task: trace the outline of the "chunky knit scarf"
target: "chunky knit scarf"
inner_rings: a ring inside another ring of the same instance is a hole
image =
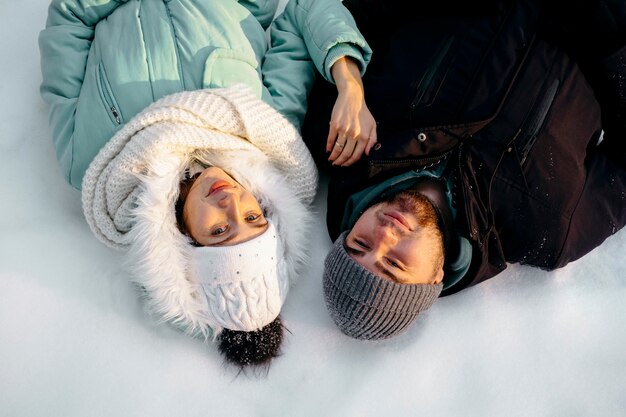
[[[83,180],[82,195],[84,213],[88,223],[95,235],[108,246],[119,248],[129,245],[128,234],[133,224],[132,212],[141,189],[142,177],[165,174],[158,171],[159,158],[176,156],[183,163],[188,162],[195,152],[206,150],[212,151],[213,159],[219,159],[222,152],[232,154],[228,151],[259,151],[266,155],[272,165],[282,173],[289,186],[300,200],[308,205],[316,194],[317,174],[313,160],[295,128],[271,107],[254,96],[247,86],[238,85],[227,89],[211,89],[177,93],[166,97],[154,103],[126,124],[104,147],[90,165]],[[222,165],[215,160],[216,167]]]

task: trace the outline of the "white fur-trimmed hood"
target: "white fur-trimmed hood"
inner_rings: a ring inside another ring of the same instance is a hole
[[[253,96],[246,87],[237,86],[232,88],[178,93],[158,101],[131,120],[101,151],[91,165],[83,181],[83,207],[88,223],[98,238],[108,245],[128,250],[128,261],[134,272],[134,278],[146,291],[148,304],[157,315],[191,333],[207,335],[220,330],[207,314],[207,302],[189,271],[190,241],[177,228],[174,207],[184,173],[197,161],[222,168],[255,195],[278,231],[283,258],[278,265],[278,272],[284,279],[283,291],[286,296],[289,281],[306,261],[307,231],[311,221],[308,206],[314,196],[317,183],[317,173],[311,157],[294,127],[268,105]]]

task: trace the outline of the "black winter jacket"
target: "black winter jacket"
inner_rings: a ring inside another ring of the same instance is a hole
[[[458,232],[473,242],[473,260],[469,272],[448,294],[501,273],[508,263],[523,263],[547,269],[559,268],[589,252],[626,223],[626,102],[624,29],[626,25],[626,7],[622,1],[613,2],[607,16],[597,12],[595,38],[583,38],[593,27],[575,35],[571,34],[577,18],[589,17],[590,10],[582,9],[577,13],[558,13],[555,4],[537,5],[530,1],[485,2],[477,9],[446,7],[436,10],[424,10],[417,19],[404,8],[405,2],[394,2],[346,0],[344,4],[350,9],[375,53],[363,81],[368,105],[378,123],[378,142],[370,154],[350,168],[330,168],[324,150],[328,121],[336,93],[334,87],[318,81],[309,100],[309,110],[303,134],[318,163],[329,172],[327,223],[332,240],[339,235],[344,206],[349,196],[373,184],[410,169],[421,169],[447,160],[449,175],[454,175],[454,203],[458,211],[456,225]],[[588,6],[607,11],[605,2],[589,2]],[[596,146],[604,127],[605,137],[600,146]]]

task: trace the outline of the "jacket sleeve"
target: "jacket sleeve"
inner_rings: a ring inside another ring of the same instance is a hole
[[[601,108],[604,139],[602,146],[609,157],[618,161],[622,166],[626,168],[626,0],[597,0],[590,2],[583,16],[573,23],[586,24],[588,32],[582,31],[587,36],[579,41],[580,50],[578,54],[581,59],[579,65],[593,89]],[[573,27],[571,32],[576,32]]]
[[[40,90],[43,99],[49,106],[49,121],[52,132],[52,138],[59,162],[68,181],[72,158],[72,144],[74,129],[74,119],[78,100],[85,73],[87,58],[93,38],[95,27],[98,22],[112,13],[124,0],[54,0],[50,5],[45,29],[39,34],[39,44],[41,57],[42,83]]]
[[[248,9],[259,22],[263,28],[263,29],[267,29],[271,23],[276,13],[279,1],[280,0],[239,0],[240,4]]]
[[[289,0],[282,14],[271,25],[271,45],[264,59],[262,67],[264,85],[272,96],[270,102],[300,130],[306,109],[307,97],[313,85],[316,70],[328,81],[332,82],[331,66],[341,57],[348,56],[358,62],[362,76],[371,57],[371,49],[358,29],[352,16],[339,0]]]
[[[605,139],[602,145],[610,156],[626,161],[626,81],[626,0],[589,0],[576,7],[564,7],[558,2],[548,2],[545,7],[540,27],[545,36],[559,44],[574,58],[593,89],[602,110],[602,126],[605,133]]]
[[[607,155],[616,160],[626,169],[626,45],[609,56],[601,59],[597,65],[589,67],[585,74],[591,85],[601,107],[602,119],[602,127],[604,131],[604,139],[600,146],[605,150]]]

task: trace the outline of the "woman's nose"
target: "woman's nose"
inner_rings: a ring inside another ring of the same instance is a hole
[[[230,193],[224,193],[224,195],[219,199],[217,203],[218,207],[223,208],[225,209],[234,204],[236,204],[236,200],[234,194]]]
[[[228,193],[225,197],[221,198],[218,202],[218,206],[223,209],[224,214],[226,215],[228,219],[230,224],[240,223],[241,216],[239,207],[240,205],[240,199],[238,195],[233,193],[233,194]]]

